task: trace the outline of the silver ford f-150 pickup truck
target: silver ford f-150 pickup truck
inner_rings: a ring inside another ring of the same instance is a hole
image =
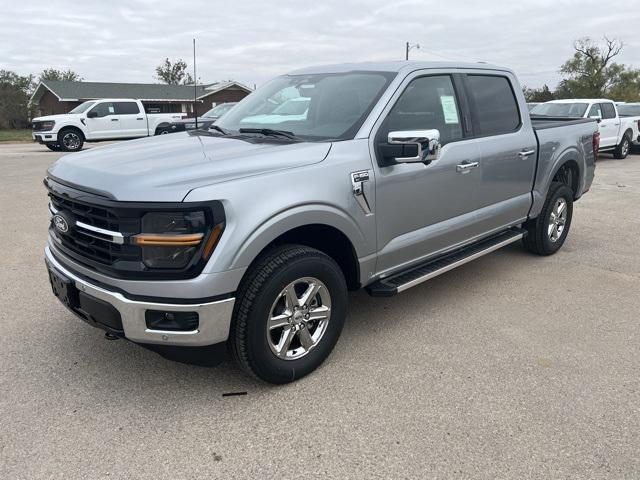
[[[394,295],[517,240],[536,255],[552,255],[563,245],[570,227],[574,202],[589,189],[593,178],[599,138],[594,119],[530,118],[517,78],[510,70],[485,64],[399,62],[336,65],[305,69],[276,78],[246,98],[212,128],[133,141],[64,156],[50,168],[44,182],[50,197],[51,222],[45,256],[54,294],[72,311],[113,338],[125,338],[176,360],[213,363],[225,345],[245,370],[268,382],[287,383],[310,373],[330,354],[342,330],[347,310],[347,290],[365,288],[373,297]],[[306,110],[264,125],[279,105],[303,97]]]

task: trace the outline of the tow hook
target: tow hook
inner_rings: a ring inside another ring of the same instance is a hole
[[[118,340],[120,337],[110,332],[105,332],[105,334],[104,336],[106,340],[111,340],[109,341]]]

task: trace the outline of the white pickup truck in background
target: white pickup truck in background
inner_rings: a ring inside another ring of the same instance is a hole
[[[626,120],[631,120],[632,124],[635,128],[633,136],[633,143],[636,145],[640,145],[640,103],[625,103],[621,102],[616,104],[616,106],[620,117]]]
[[[561,100],[555,100],[535,106],[529,113],[534,116],[593,118],[598,121],[600,136],[600,151],[612,151],[615,158],[620,159],[626,158],[630,151],[632,142],[638,135],[638,124],[628,117],[620,117],[615,103],[607,99],[565,99]]]
[[[186,116],[186,113],[149,114],[145,112],[144,106],[141,101],[132,99],[102,99],[84,102],[66,114],[53,115],[34,118],[32,122],[32,136],[33,140],[45,145],[50,149],[56,151],[80,151],[85,141],[92,142],[108,140],[137,138],[156,135],[165,126]]]

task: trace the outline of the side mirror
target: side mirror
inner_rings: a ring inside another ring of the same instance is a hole
[[[98,117],[98,113],[94,111],[91,111],[87,113],[87,118],[96,118]]]
[[[416,163],[433,162],[439,158],[441,149],[440,136],[439,130],[435,129],[427,130],[394,131],[388,133],[388,143],[392,145],[403,145],[403,152],[410,152],[416,156],[407,156],[395,157],[396,163]],[[406,146],[413,147],[407,150]]]
[[[600,115],[593,115],[588,118],[594,119],[599,123],[601,122],[602,118]]]

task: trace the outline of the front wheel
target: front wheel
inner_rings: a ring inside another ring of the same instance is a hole
[[[58,143],[63,151],[72,152],[78,151],[82,149],[84,141],[84,137],[82,133],[75,128],[65,128],[60,131],[58,135]]]
[[[526,222],[523,226],[527,231],[527,235],[523,240],[525,247],[533,253],[544,256],[553,254],[561,248],[566,238],[571,224],[573,207],[573,191],[563,183],[553,181],[539,216]]]
[[[285,245],[276,248],[263,257],[249,272],[239,291],[229,338],[229,346],[232,355],[244,370],[267,382],[278,384],[291,382],[306,375],[316,369],[328,356],[334,347],[342,330],[346,314],[347,298],[347,287],[342,271],[335,261],[320,251],[305,246]]]
[[[614,158],[619,159],[623,159],[627,157],[630,151],[631,147],[631,141],[628,135],[624,135],[622,140],[620,144],[615,148],[614,153]]]

